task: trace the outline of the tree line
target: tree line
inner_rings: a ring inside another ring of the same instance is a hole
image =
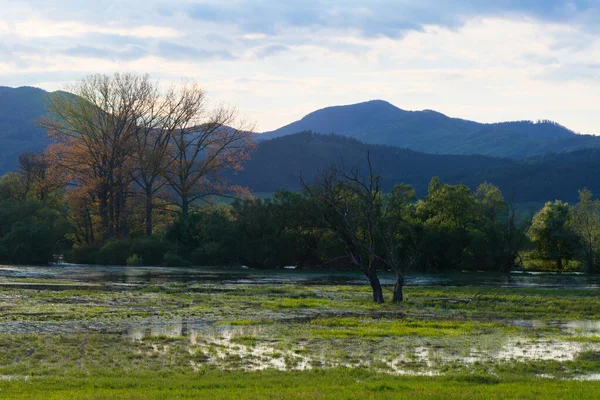
[[[363,273],[372,287],[374,302],[385,301],[378,274],[390,270],[396,277],[392,301],[402,301],[405,275],[410,271],[507,271],[517,268],[599,271],[600,205],[589,190],[583,190],[575,207],[559,201],[547,203],[535,216],[524,215],[513,201],[507,201],[498,187],[484,182],[474,192],[464,185],[451,185],[432,178],[426,196],[418,199],[412,186],[398,183],[389,191],[382,190],[382,176],[375,170],[369,153],[359,165],[346,166],[341,163],[323,168],[314,180],[301,181],[302,191],[277,190],[268,200],[252,197],[246,189],[229,185],[223,174],[242,168],[254,148],[251,130],[238,123],[234,110],[221,106],[209,110],[203,90],[193,83],[163,91],[146,76],[116,74],[112,76],[95,75],[84,79],[68,93],[53,96],[48,102],[49,115],[41,121],[55,142],[41,154],[25,153],[19,159],[19,169],[0,178],[0,262],[46,264],[58,254],[75,263],[185,266],[190,265],[246,265],[253,268],[279,268],[290,266],[317,268],[352,268]],[[232,197],[231,203],[213,202],[215,196]]]

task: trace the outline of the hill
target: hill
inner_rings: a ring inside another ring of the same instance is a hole
[[[334,133],[355,138],[367,143],[395,146],[433,154],[456,154],[463,155],[478,154],[499,157],[520,158],[552,152],[569,151],[592,147],[600,147],[600,138],[592,135],[580,135],[556,123],[549,121],[534,122],[522,121],[487,124],[449,117],[445,115],[431,110],[419,111],[406,111],[380,100],[345,106],[330,107],[313,112],[300,120],[274,131],[262,134],[261,139],[266,140],[303,131],[310,131],[327,134]]]
[[[360,165],[365,166],[365,155],[369,150],[375,170],[382,174],[384,190],[388,190],[396,183],[403,182],[414,186],[419,197],[426,194],[429,181],[434,176],[438,176],[445,182],[453,184],[464,183],[473,189],[485,180],[500,187],[507,197],[511,197],[520,202],[541,202],[557,199],[575,202],[579,188],[587,187],[600,195],[600,149],[590,149],[567,153],[550,154],[519,160],[473,155],[443,155],[427,154],[391,146],[366,144],[355,139],[337,135],[324,135],[306,132],[260,142],[251,160],[246,163],[245,170],[229,178],[237,184],[244,185],[257,192],[269,192],[281,187],[293,190],[301,190],[299,177],[303,176],[308,181],[312,181],[320,170],[332,163],[343,164],[347,166]]]
[[[46,113],[44,98],[47,94],[44,90],[31,87],[22,87],[18,88],[0,87],[0,172],[4,173],[14,169],[17,164],[19,155],[27,151],[36,151],[45,148],[49,142],[45,130],[36,126],[35,121]]]

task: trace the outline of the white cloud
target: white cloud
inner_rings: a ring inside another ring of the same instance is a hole
[[[149,25],[145,25],[136,27],[126,27],[108,24],[104,26],[84,23],[75,21],[57,21],[38,19],[27,19],[29,20],[19,21],[14,23],[14,34],[24,38],[45,38],[68,37],[78,37],[87,34],[93,33],[110,35],[127,36],[142,38],[176,38],[182,36],[183,33],[173,28]]]

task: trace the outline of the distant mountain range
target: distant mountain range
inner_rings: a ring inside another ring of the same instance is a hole
[[[548,121],[539,122],[523,121],[486,124],[450,117],[434,111],[404,111],[384,101],[377,100],[353,105],[332,107],[316,111],[293,123],[271,132],[264,133],[260,138],[265,140],[305,131],[309,131],[327,134],[334,133],[358,139],[366,143],[395,146],[432,154],[447,154],[466,155],[475,154],[502,157],[520,158],[557,152],[571,151],[600,146],[600,138],[592,135],[580,135],[556,123]]]
[[[365,151],[370,150],[375,167],[384,175],[384,187],[389,188],[395,183],[402,182],[414,185],[419,195],[425,195],[430,177],[438,176],[447,183],[464,183],[473,188],[485,180],[498,185],[508,197],[514,194],[517,201],[576,200],[577,190],[586,186],[600,195],[600,137],[578,134],[558,124],[548,121],[537,123],[527,121],[486,124],[448,117],[435,111],[404,111],[384,101],[379,100],[347,106],[331,107],[311,113],[301,120],[274,131],[258,135],[259,143],[257,150],[242,172],[231,176],[233,182],[248,186],[255,191],[270,192],[282,186],[295,191],[301,187],[298,178],[301,174],[310,181],[320,169],[331,163],[344,163],[349,166],[364,163]],[[33,87],[10,88],[0,86],[0,173],[16,169],[19,154],[28,151],[41,150],[50,143],[45,131],[37,127],[35,121],[46,113],[43,99],[49,93]]]

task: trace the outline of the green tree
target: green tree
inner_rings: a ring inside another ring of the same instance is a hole
[[[573,230],[579,237],[582,243],[585,255],[585,259],[588,272],[593,272],[596,268],[596,256],[600,242],[600,201],[593,199],[593,195],[591,191],[587,189],[579,190],[579,202],[573,207],[572,214],[571,226]]]
[[[382,244],[380,260],[396,274],[396,278],[393,293],[393,302],[398,303],[404,300],[403,288],[407,271],[414,265],[420,252],[416,222],[414,215],[415,190],[411,185],[397,184],[392,189],[389,195],[385,196],[379,220],[377,224],[379,237]]]
[[[531,227],[528,232],[530,238],[536,246],[536,251],[541,258],[555,261],[557,270],[562,271],[564,260],[572,260],[577,250],[578,244],[578,237],[570,227],[572,216],[571,210],[568,204],[557,200],[554,202],[547,202],[543,208],[534,216]]]
[[[429,269],[454,269],[460,267],[464,258],[465,250],[469,243],[469,232],[479,219],[479,211],[478,206],[469,188],[464,185],[450,185],[441,183],[438,177],[434,177],[430,183],[427,197],[418,203],[416,214],[423,225],[423,247],[429,250],[423,253],[422,263]]]

